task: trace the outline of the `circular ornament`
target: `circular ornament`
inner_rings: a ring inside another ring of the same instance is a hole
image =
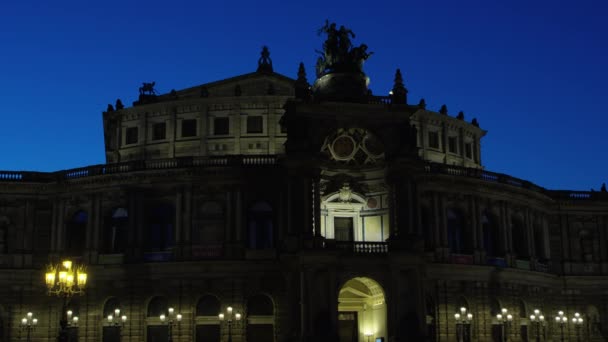
[[[343,135],[336,138],[332,144],[332,149],[337,160],[338,159],[349,159],[353,155],[355,148],[355,143],[351,137]]]

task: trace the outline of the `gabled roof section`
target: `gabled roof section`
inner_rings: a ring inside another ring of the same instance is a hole
[[[159,96],[162,98],[166,96],[176,96],[180,98],[219,97],[248,96],[265,96],[269,95],[288,96],[294,96],[294,85],[296,80],[278,73],[272,72],[254,72],[245,74],[188,88]]]

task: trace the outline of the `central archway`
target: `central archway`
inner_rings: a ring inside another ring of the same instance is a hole
[[[340,290],[338,300],[338,333],[340,338],[339,342],[361,342],[376,341],[379,337],[386,342],[387,330],[387,310],[384,292],[382,288],[375,280],[365,277],[357,277],[349,280],[344,284]]]

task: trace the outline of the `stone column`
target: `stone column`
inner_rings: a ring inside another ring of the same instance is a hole
[[[174,240],[175,238],[174,247],[174,253],[173,257],[178,260],[182,260],[182,245],[183,223],[183,205],[184,192],[183,187],[180,186],[176,188],[175,199],[175,223]]]
[[[433,191],[432,196],[432,205],[433,227],[433,241],[435,249],[443,246],[442,239],[442,234],[441,227],[442,227],[441,220],[442,222],[440,211],[439,194]]]
[[[182,236],[181,251],[182,259],[187,259],[188,261],[191,257],[191,250],[192,242],[191,238],[192,224],[192,218],[193,214],[192,209],[192,189],[189,185],[184,189],[183,204],[183,231]]]

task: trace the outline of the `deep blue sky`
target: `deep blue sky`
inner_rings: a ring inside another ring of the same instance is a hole
[[[118,98],[130,105],[135,100],[142,81],[156,81],[158,91],[166,92],[255,71],[261,45],[269,45],[275,71],[295,78],[299,61],[304,61],[312,84],[317,50],[323,41],[315,32],[328,19],[347,26],[357,34],[354,44],[366,43],[375,53],[364,66],[375,94],[387,94],[397,66],[402,70],[412,104],[424,96],[430,109],[437,110],[445,102],[452,116],[463,109],[467,120],[477,116],[482,128],[490,131],[482,141],[482,158],[486,169],[522,178],[551,189],[597,190],[602,182],[608,182],[608,153],[606,149],[608,74],[608,8],[605,0],[553,1],[520,0],[366,1],[268,1],[67,1],[25,0],[0,2],[0,169],[53,171],[104,162],[101,112]]]

